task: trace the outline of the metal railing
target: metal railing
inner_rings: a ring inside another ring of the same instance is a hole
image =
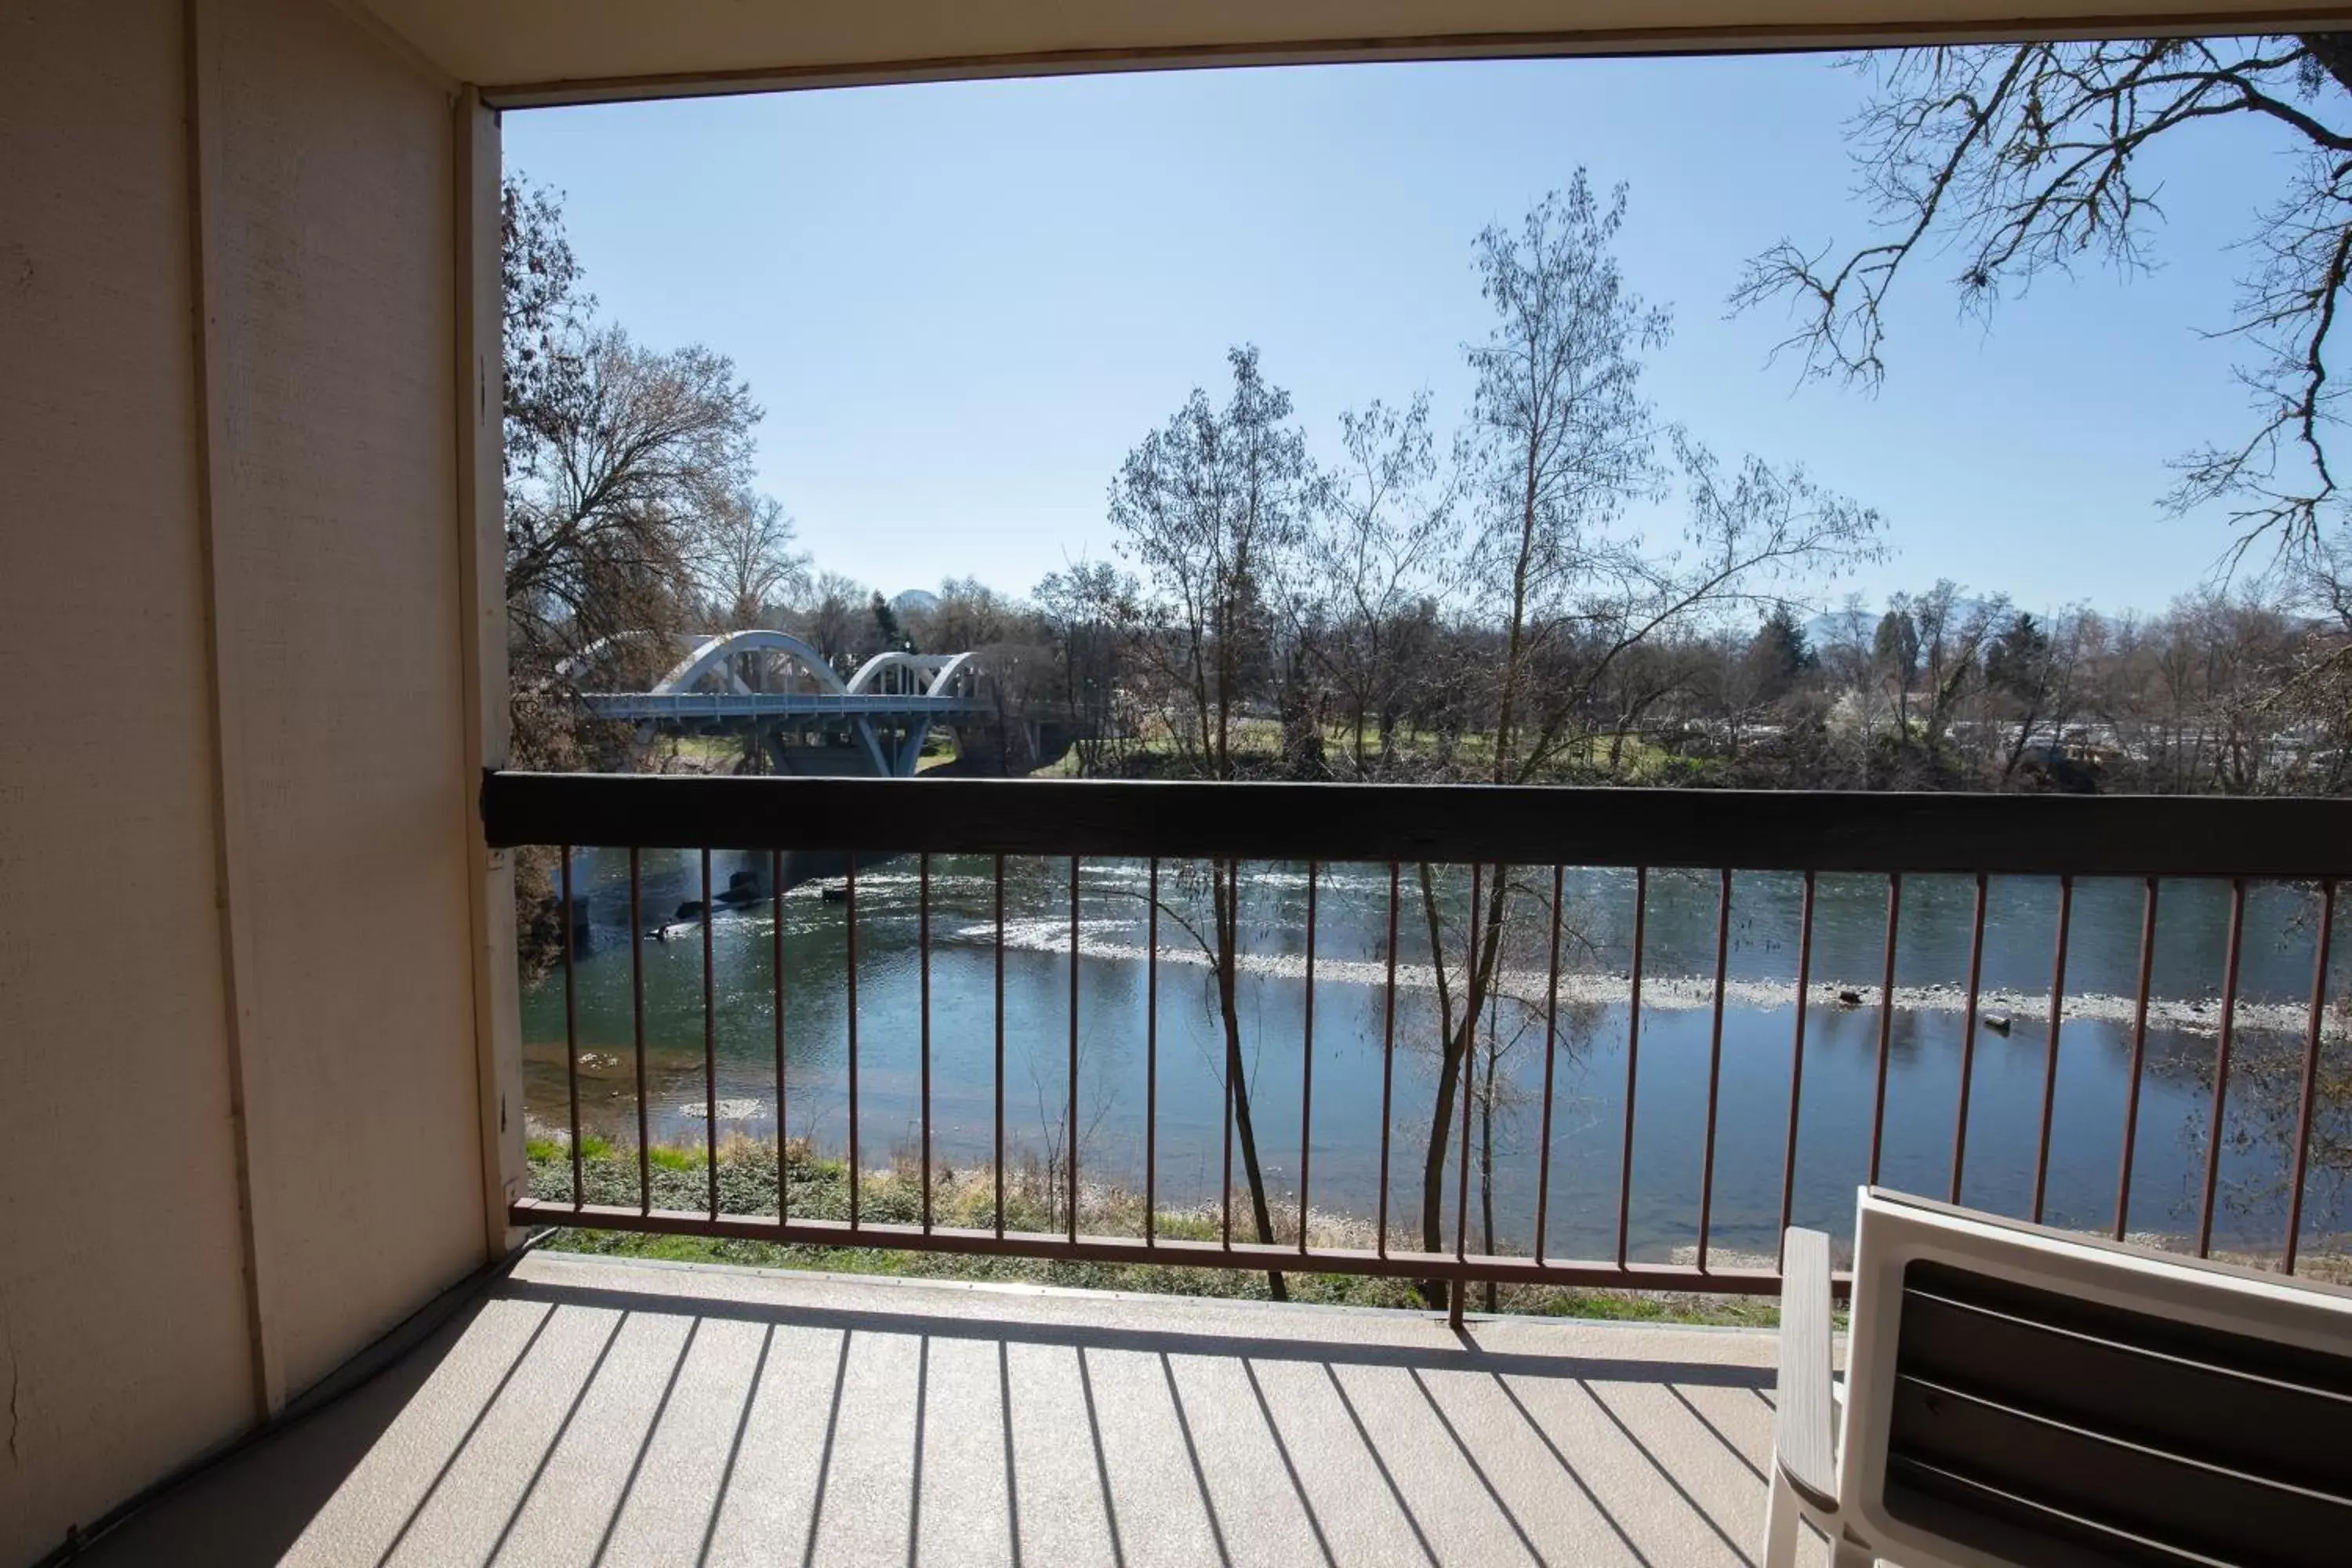
[[[1883,878],[1885,914],[1866,1177],[1882,1173],[1905,878],[1958,874],[1974,884],[1948,1198],[1961,1200],[1984,962],[1988,879],[2013,875],[2057,879],[2059,906],[2029,1218],[2045,1217],[2071,910],[2077,878],[2129,878],[2142,885],[2137,977],[2112,1235],[2128,1227],[2160,892],[2168,880],[2214,878],[2229,888],[2226,952],[2194,1246],[2211,1250],[2250,880],[2311,884],[2319,902],[2282,1267],[2295,1269],[2325,1028],[2336,880],[2352,871],[2352,802],[1257,784],[697,777],[495,773],[484,781],[482,819],[490,846],[558,847],[565,930],[572,930],[572,846],[627,850],[631,926],[643,932],[639,854],[647,848],[698,851],[704,910],[711,909],[711,851],[764,851],[779,889],[788,851],[836,855],[845,888],[849,1201],[845,1219],[794,1214],[782,1155],[787,1100],[784,921],[773,922],[776,1214],[721,1212],[711,921],[701,921],[705,1204],[698,1211],[655,1206],[641,943],[631,957],[638,1203],[587,1203],[583,1178],[575,965],[567,942],[563,979],[571,1198],[518,1200],[515,1222],[919,1251],[1540,1285],[1762,1292],[1778,1289],[1778,1266],[1725,1265],[1712,1256],[1733,870],[1802,876],[1778,1218],[1785,1230],[1794,1200],[1814,950],[1816,879],[1828,872]],[[1526,1257],[1469,1247],[1471,1051],[1462,1052],[1451,1250],[1397,1247],[1390,1237],[1391,1123],[1395,1081],[1399,888],[1403,868],[1431,863],[1469,867],[1472,882],[1507,868],[1542,868],[1552,890],[1534,1244]],[[1158,1219],[1160,898],[1163,865],[1205,861],[1227,878],[1242,861],[1307,865],[1297,1239],[1265,1242],[1234,1235],[1234,1091],[1225,1083],[1222,1212],[1214,1238],[1163,1235]],[[1595,1258],[1549,1257],[1562,875],[1580,867],[1630,868],[1635,878],[1613,1252]],[[1669,868],[1717,873],[1707,1075],[1693,1258],[1662,1264],[1629,1256],[1650,874]],[[1380,868],[1389,886],[1378,1216],[1370,1247],[1335,1247],[1311,1242],[1317,887],[1327,868],[1346,862]],[[1079,868],[1105,857],[1149,864],[1141,1234],[1085,1235],[1079,1223]],[[1070,956],[1064,1223],[1051,1232],[1006,1226],[1004,868],[1007,856],[1067,859]],[[977,1227],[936,1224],[933,1204],[931,858],[952,855],[992,859],[995,935],[993,1224]],[[859,1210],[858,864],[883,856],[913,858],[919,871],[920,1218],[878,1222]]]

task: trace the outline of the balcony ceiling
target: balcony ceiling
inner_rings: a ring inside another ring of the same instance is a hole
[[[1211,64],[1849,46],[1862,43],[2045,34],[2267,31],[2352,24],[2352,4],[2303,5],[2208,0],[1002,0],[982,5],[961,0],[341,0],[366,12],[450,80],[482,84],[495,101],[516,105],[847,83]]]

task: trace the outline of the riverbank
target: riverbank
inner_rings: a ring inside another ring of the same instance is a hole
[[[1013,1282],[1181,1296],[1265,1300],[1270,1291],[1265,1272],[1150,1264],[1108,1264],[928,1253],[862,1246],[838,1247],[562,1227],[548,1239],[550,1247],[589,1254],[900,1277]],[[1490,1310],[1532,1315],[1769,1327],[1778,1323],[1777,1302],[1769,1298],[1541,1287],[1503,1287]],[[720,1208],[729,1214],[774,1214],[778,1187],[778,1153],[772,1143],[739,1138],[721,1144],[717,1162]],[[784,1173],[794,1216],[845,1221],[850,1186],[845,1162],[817,1156],[797,1139],[786,1148]],[[1285,1271],[1291,1300],[1307,1303],[1419,1310],[1426,1307],[1407,1279]],[[649,1153],[654,1207],[693,1212],[709,1205],[709,1174],[701,1149],[656,1145]],[[991,1229],[996,1215],[992,1172],[982,1169],[934,1172],[931,1201],[935,1224]],[[589,1135],[582,1140],[583,1196],[591,1203],[635,1205],[640,1199],[635,1151]],[[860,1217],[875,1223],[912,1224],[921,1219],[920,1172],[903,1165],[864,1173],[858,1185]],[[1005,1222],[1008,1229],[1052,1233],[1067,1226],[1045,1172],[1030,1169],[1006,1172]],[[1144,1211],[1140,1195],[1121,1189],[1081,1187],[1078,1227],[1092,1235],[1140,1236]],[[532,1196],[567,1204],[572,1195],[570,1151],[559,1136],[530,1138],[528,1148]],[[1370,1246],[1371,1227],[1348,1215],[1309,1215],[1308,1239],[1327,1247]],[[1162,1210],[1156,1216],[1158,1235],[1209,1241],[1220,1233],[1214,1210]],[[1295,1216],[1277,1221],[1277,1240],[1297,1240]],[[1490,1310],[1483,1289],[1473,1287],[1472,1308]]]

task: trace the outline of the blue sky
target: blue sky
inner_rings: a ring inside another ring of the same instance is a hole
[[[1675,341],[1651,361],[1654,402],[1720,454],[1792,461],[1885,513],[1893,560],[1812,595],[1823,604],[1954,578],[2038,610],[2085,599],[2105,609],[2158,609],[2209,575],[2229,538],[2221,518],[2162,515],[2167,458],[2244,426],[2229,345],[2199,335],[2226,323],[2239,255],[2284,144],[2256,129],[2222,125],[2164,151],[2157,273],[2123,279],[2097,266],[2001,304],[1988,330],[1956,309],[1952,257],[1927,256],[1894,317],[1890,381],[1877,396],[1814,383],[1766,358],[1786,326],[1777,308],[1727,321],[1725,300],[1746,258],[1786,234],[1811,247],[1864,233],[1843,137],[1863,83],[1822,57],[1521,62],[1179,73],[889,88],[516,113],[504,121],[508,166],[563,192],[573,242],[605,314],[656,347],[699,341],[732,356],[764,405],[759,482],[790,510],[817,563],[894,592],[969,574],[1017,592],[1069,560],[1112,553],[1102,498],[1122,455],[1201,382],[1215,386],[1228,343],[1254,341],[1320,450],[1335,453],[1340,409],[1427,388],[1449,427],[1467,404],[1461,347],[1486,331],[1470,242],[1485,223],[1512,220],[1579,166],[1632,189],[1621,257],[1638,288],[1675,310]]]

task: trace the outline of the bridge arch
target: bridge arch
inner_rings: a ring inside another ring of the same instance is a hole
[[[980,656],[977,651],[968,651],[949,658],[934,677],[926,691],[926,695],[939,697],[951,695],[952,683],[969,668],[976,676],[982,667],[976,662]]]
[[[841,694],[856,688],[845,685],[822,654],[811,645],[792,634],[764,629],[748,629],[709,637],[669,670],[652,689],[656,695],[688,690],[705,674],[740,654],[766,651],[782,652],[795,658],[827,694]]]
[[[928,691],[937,674],[948,660],[945,656],[922,655],[893,650],[874,656],[858,668],[848,680],[846,689],[853,693],[881,692],[882,684],[894,671],[906,670],[916,678],[916,682],[922,690]]]
[[[848,680],[845,689],[853,694],[877,691],[879,683],[893,670],[904,669],[915,677],[917,689],[906,694],[936,697],[951,695],[952,683],[967,670],[978,671],[976,651],[948,655],[922,655],[894,651],[875,656],[860,667]]]
[[[681,651],[692,650],[704,639],[697,634],[667,634],[646,630],[625,630],[595,639],[562,660],[556,666],[556,673],[562,679],[575,682],[596,669],[608,655],[625,646],[667,638],[675,643]]]

